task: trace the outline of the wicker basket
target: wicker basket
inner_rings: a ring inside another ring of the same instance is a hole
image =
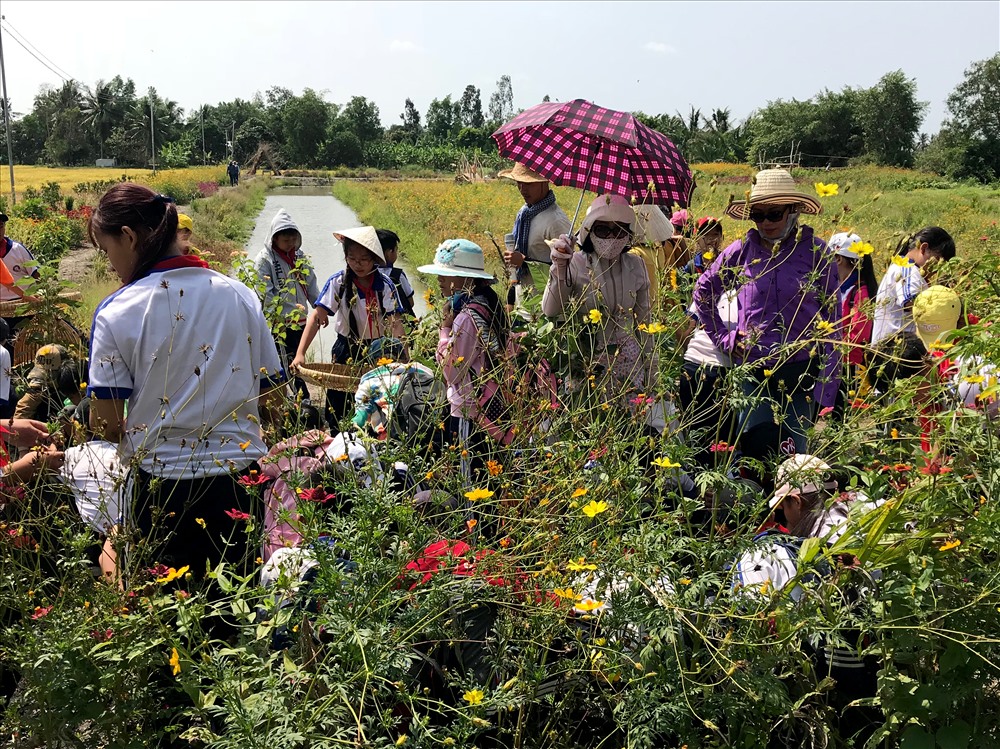
[[[32,363],[37,352],[43,346],[49,344],[63,344],[74,354],[86,357],[87,353],[87,336],[66,320],[60,319],[45,324],[38,318],[34,318],[19,325],[14,339],[12,357],[14,367]]]
[[[0,317],[7,318],[26,316],[30,316],[35,314],[35,303],[26,303],[19,299],[6,301],[0,302]],[[59,294],[59,301],[78,301],[82,299],[82,294],[78,291],[66,291]],[[23,312],[18,312],[18,308],[25,308]]]
[[[327,389],[353,393],[357,390],[362,374],[362,368],[356,365],[329,363],[312,363],[299,366],[298,373],[304,378]]]

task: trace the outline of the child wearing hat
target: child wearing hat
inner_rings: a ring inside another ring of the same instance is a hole
[[[878,287],[876,296],[874,321],[871,341],[875,344],[899,331],[915,331],[911,308],[918,294],[929,286],[924,277],[924,268],[931,261],[947,261],[956,256],[955,240],[943,229],[934,225],[922,229],[901,243]]]
[[[185,214],[178,213],[177,236],[177,241],[183,255],[192,255],[201,256],[201,251],[190,242],[193,235],[193,221],[191,217]]]
[[[332,361],[339,364],[358,363],[365,359],[370,342],[386,336],[402,339],[404,334],[401,318],[402,310],[392,280],[379,270],[387,262],[375,227],[363,226],[335,232],[334,236],[342,243],[347,268],[331,276],[320,292],[303,330],[291,368],[296,369],[305,363],[307,351],[320,328],[328,325],[332,315],[334,331],[337,337],[331,351]],[[327,390],[327,419],[332,429],[336,427],[340,419],[352,412],[350,394],[336,390]]]

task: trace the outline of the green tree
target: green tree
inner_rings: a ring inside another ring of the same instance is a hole
[[[470,84],[465,89],[460,101],[460,109],[459,118],[462,126],[469,128],[481,128],[485,125],[485,120],[482,109],[482,105],[480,89]]]
[[[857,99],[856,116],[863,133],[864,155],[878,164],[907,167],[912,166],[916,139],[927,103],[916,100],[916,79],[908,79],[900,69],[883,76],[875,86],[860,93]]]
[[[503,75],[497,82],[495,92],[491,95],[488,107],[488,114],[491,127],[495,129],[512,118],[514,114],[513,95],[511,80],[509,75]]]
[[[330,117],[330,111],[327,103],[312,89],[306,87],[301,96],[293,97],[285,102],[282,111],[282,125],[285,137],[283,147],[284,156],[293,164],[303,166],[315,165],[321,145],[326,138]]]
[[[399,115],[402,122],[402,128],[406,141],[412,144],[416,143],[423,131],[420,118],[420,114],[411,99],[407,98],[404,104],[404,111]]]
[[[339,116],[348,131],[353,133],[363,145],[382,139],[383,133],[379,109],[375,103],[362,96],[354,96],[344,107]]]
[[[430,139],[437,142],[441,142],[457,136],[461,126],[460,107],[459,102],[453,102],[450,95],[440,100],[435,98],[428,107],[426,115],[426,132]]]
[[[99,157],[104,159],[105,142],[114,128],[124,124],[127,112],[135,103],[135,84],[130,78],[126,81],[118,75],[109,81],[98,80],[93,87],[84,90],[82,96],[82,104],[83,122],[97,141]]]

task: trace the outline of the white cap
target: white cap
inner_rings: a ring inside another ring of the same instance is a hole
[[[835,254],[854,260],[860,259],[859,255],[850,249],[854,244],[863,242],[858,234],[842,232],[833,235],[830,239],[828,245],[829,249]]]
[[[782,463],[777,470],[775,482],[778,486],[773,496],[769,501],[769,509],[775,509],[785,497],[791,494],[817,492],[821,486],[828,486],[836,483],[827,480],[825,474],[831,470],[829,465],[815,456],[804,454],[797,454]]]

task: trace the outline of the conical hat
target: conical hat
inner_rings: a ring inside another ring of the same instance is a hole
[[[734,201],[726,208],[726,214],[733,218],[748,221],[750,208],[755,205],[786,205],[799,204],[801,208],[800,213],[814,215],[822,212],[822,207],[816,197],[800,192],[791,174],[784,169],[766,169],[757,173],[749,198],[745,200]]]

